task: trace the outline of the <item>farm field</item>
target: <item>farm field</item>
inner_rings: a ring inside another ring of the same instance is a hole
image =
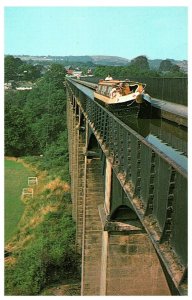
[[[17,225],[22,215],[24,209],[24,205],[21,200],[22,189],[28,186],[28,176],[34,176],[33,173],[20,162],[13,159],[5,159],[4,166],[4,204],[4,214],[5,218],[4,223],[4,240],[6,244],[9,240],[17,230]]]

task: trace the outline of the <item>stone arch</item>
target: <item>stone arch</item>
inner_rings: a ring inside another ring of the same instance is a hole
[[[98,142],[95,136],[91,130],[89,128],[88,143],[88,150],[94,150],[92,151],[98,150],[99,147]]]
[[[137,215],[134,211],[134,210],[129,207],[129,206],[122,204],[124,205],[119,205],[113,212],[111,216],[111,220],[122,221],[137,221],[139,220]]]
[[[85,131],[86,123],[84,115],[80,109],[79,114],[79,130],[81,131]]]

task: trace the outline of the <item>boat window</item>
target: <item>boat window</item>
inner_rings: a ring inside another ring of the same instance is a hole
[[[108,86],[107,91],[107,96],[110,96],[110,93],[113,87],[112,86]]]
[[[129,88],[130,86],[130,91],[133,92],[135,92],[136,88],[137,90],[138,85],[136,84],[134,85],[130,85]]]
[[[101,89],[101,93],[102,95],[106,95],[107,87],[108,86],[103,85]]]
[[[100,93],[101,86],[99,84],[96,89],[96,92]]]

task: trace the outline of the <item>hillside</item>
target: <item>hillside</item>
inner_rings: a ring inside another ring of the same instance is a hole
[[[40,56],[20,55],[16,55],[18,56],[13,55],[25,61],[29,61],[30,60],[38,62],[42,61],[53,62],[62,62],[66,65],[74,63],[90,63],[94,65],[116,66],[125,66],[129,64],[131,60],[129,59],[117,56],[95,55],[91,56],[87,55],[81,56],[49,56],[51,55],[45,56]],[[187,72],[188,63],[187,60],[176,60],[169,58],[168,59],[173,63],[179,65],[182,70],[186,72]],[[156,70],[159,68],[160,64],[163,59],[148,59],[149,63],[151,69],[155,69]]]
[[[91,63],[97,65],[103,65],[120,66],[127,65],[130,61],[128,59],[116,56],[106,56],[102,55],[94,56],[86,56],[88,55],[82,56],[38,56],[20,55],[13,56],[16,57],[17,57],[25,61],[30,61],[28,60],[37,61],[62,61],[68,64],[80,62],[78,63]]]
[[[128,61],[128,59],[116,56],[91,56],[92,60],[94,64],[104,65],[119,66],[127,65],[130,61],[129,59]]]
[[[167,58],[172,62],[172,63],[178,65],[181,69],[182,70],[185,72],[187,72],[188,68],[188,61],[186,60],[176,60]],[[156,59],[150,60],[149,58],[149,63],[150,69],[158,70],[161,62],[162,62],[162,59]]]

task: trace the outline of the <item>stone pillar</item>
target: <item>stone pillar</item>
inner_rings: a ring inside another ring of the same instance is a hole
[[[77,171],[76,173],[77,167],[77,132],[76,127],[78,123],[76,119],[76,115],[74,114],[73,107],[70,101],[68,99],[67,108],[67,117],[68,131],[68,135],[69,155],[69,162],[71,181],[71,195],[73,204],[72,211],[73,218],[76,222],[76,217],[77,205],[76,201],[77,199],[76,194],[77,188],[76,190],[77,182]]]
[[[68,133],[69,155],[69,161],[71,180],[71,194],[73,206],[72,211],[73,218],[76,223],[76,249],[78,253],[81,253],[82,236],[83,218],[83,204],[84,184],[85,178],[84,180],[84,176],[85,154],[84,156],[85,143],[84,132],[80,131],[79,121],[79,117],[77,117],[72,106],[68,100],[68,108],[67,113]],[[79,113],[80,116],[80,110]]]
[[[105,231],[104,228],[104,224],[101,225],[103,225],[102,242],[102,248],[101,265],[101,269],[100,288],[100,295],[106,295],[106,285],[107,269],[107,265],[108,245],[108,231]],[[112,173],[112,169],[111,164],[107,158],[106,160],[105,180],[105,195],[104,208],[103,213],[104,211],[105,216],[109,216],[110,212],[111,189]],[[102,209],[100,206],[99,208],[100,218],[102,213]]]
[[[78,142],[77,161],[77,167],[76,172],[77,176],[76,195],[77,199],[76,201],[77,205],[76,210],[76,248],[79,254],[80,253],[81,253],[82,242],[83,222],[83,205],[84,193],[85,175],[86,177],[85,170],[85,157],[84,152],[85,146],[85,142],[81,132],[79,132],[78,137]]]
[[[84,296],[100,296],[100,286],[101,264],[102,238],[102,226],[99,215],[98,210],[98,205],[103,205],[104,201],[104,183],[103,183],[101,163],[98,158],[88,159],[86,157],[86,179],[84,201],[84,215],[83,232],[82,255],[82,262],[81,295]]]
[[[112,173],[112,169],[111,164],[107,158],[106,160],[106,164],[105,181],[105,199],[104,206],[106,215],[109,215],[110,213],[110,205],[111,189]]]
[[[106,291],[107,275],[107,265],[108,247],[108,231],[103,231],[102,236],[102,249],[101,264],[101,268],[100,285],[100,294],[101,296],[105,296],[106,295]]]

